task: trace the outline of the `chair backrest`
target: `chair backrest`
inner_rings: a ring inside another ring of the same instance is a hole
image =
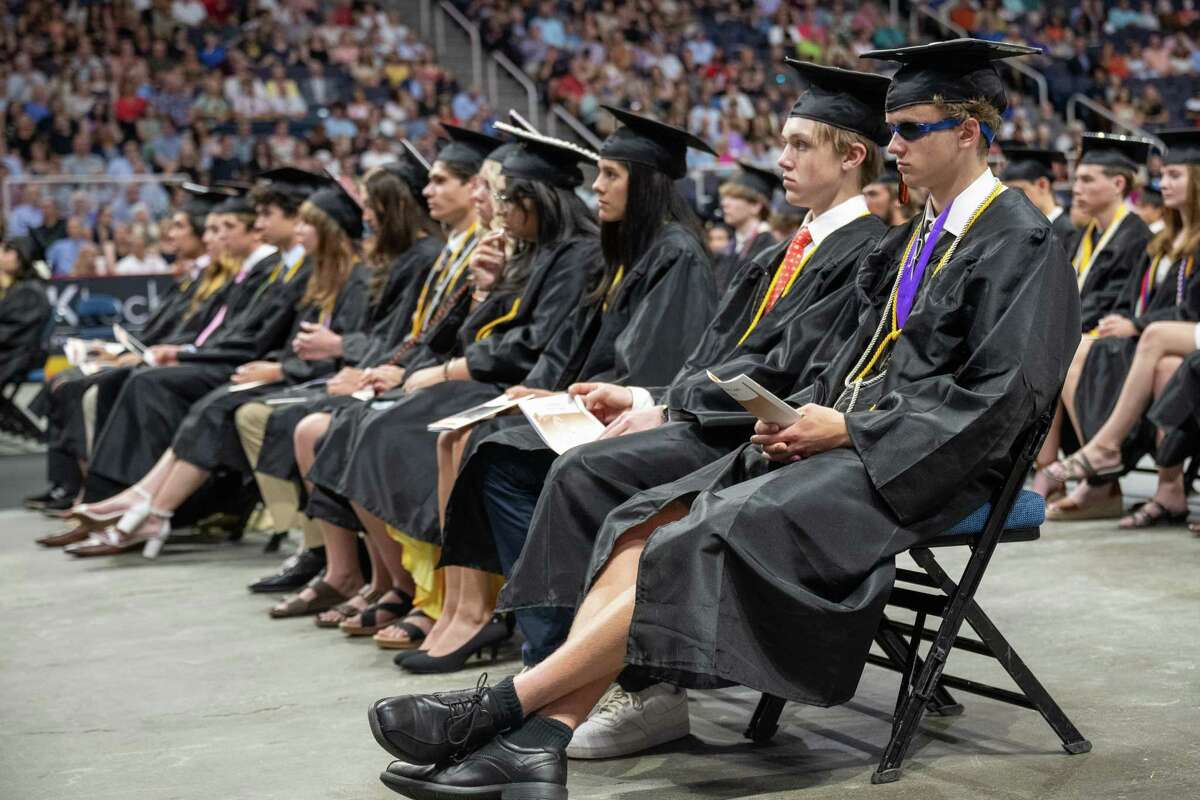
[[[82,325],[85,320],[89,323],[93,321],[103,324],[110,324],[120,319],[121,305],[119,300],[113,296],[100,294],[93,294],[79,302],[76,311]]]

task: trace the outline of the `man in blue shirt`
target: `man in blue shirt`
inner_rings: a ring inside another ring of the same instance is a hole
[[[88,242],[89,236],[82,219],[73,216],[67,220],[67,237],[59,240],[50,245],[46,252],[46,259],[50,266],[54,276],[70,275],[73,270],[81,249]]]

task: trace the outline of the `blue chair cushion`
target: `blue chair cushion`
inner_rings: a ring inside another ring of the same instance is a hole
[[[40,369],[31,370],[26,377],[26,381],[32,383],[42,383],[45,378],[45,374],[44,369],[38,368]]]
[[[1045,499],[1035,492],[1025,489],[1020,492],[1006,521],[1005,530],[1019,530],[1039,527],[1045,520]],[[982,533],[992,506],[989,501],[945,532],[945,535],[977,534]]]

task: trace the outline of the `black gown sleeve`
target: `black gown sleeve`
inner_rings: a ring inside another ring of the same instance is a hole
[[[329,325],[330,329],[337,333],[352,332],[360,329],[365,324],[369,305],[369,292],[365,267],[358,266],[352,272],[338,295]],[[334,373],[341,366],[341,359],[336,358],[308,361],[299,358],[292,349],[291,342],[300,329],[300,321],[314,322],[319,320],[319,311],[308,308],[303,315],[297,315],[295,324],[288,337],[288,342],[280,358],[285,381],[294,385]]]
[[[1132,321],[1140,333],[1149,325],[1158,321],[1200,321],[1200,253],[1195,253],[1189,258],[1181,259],[1174,264],[1172,270],[1155,292],[1157,303],[1151,303],[1152,307]],[[1185,282],[1181,301],[1177,302],[1179,270],[1186,269],[1189,262],[1193,265],[1191,275],[1184,278]]]

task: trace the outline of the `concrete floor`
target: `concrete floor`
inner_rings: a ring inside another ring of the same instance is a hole
[[[400,672],[368,641],[348,641],[305,620],[271,621],[265,614],[269,599],[247,593],[244,585],[277,565],[253,540],[240,545],[173,547],[155,564],[136,555],[83,562],[35,547],[31,540],[54,525],[32,513],[0,511],[0,738],[1,800],[227,800],[383,800],[394,796],[375,777],[390,759],[373,743],[363,714],[371,701],[384,695],[473,685],[479,669],[455,676],[418,678]],[[980,599],[1095,747],[1089,755],[1067,756],[1038,714],[963,694],[964,716],[927,719],[900,783],[872,788],[868,779],[886,739],[896,677],[869,666],[854,702],[830,710],[789,706],[775,743],[758,748],[739,737],[757,698],[745,689],[692,694],[693,737],[638,758],[577,765],[570,774],[573,798],[844,798],[852,793],[881,798],[1042,800],[1050,798],[1200,798],[1200,578],[1200,542],[1179,529],[1141,534],[1119,532],[1110,524],[1047,526],[1042,542],[1008,545],[992,565]],[[995,665],[961,653],[951,660],[951,671],[994,679]],[[511,660],[489,670],[494,678],[518,668]]]

